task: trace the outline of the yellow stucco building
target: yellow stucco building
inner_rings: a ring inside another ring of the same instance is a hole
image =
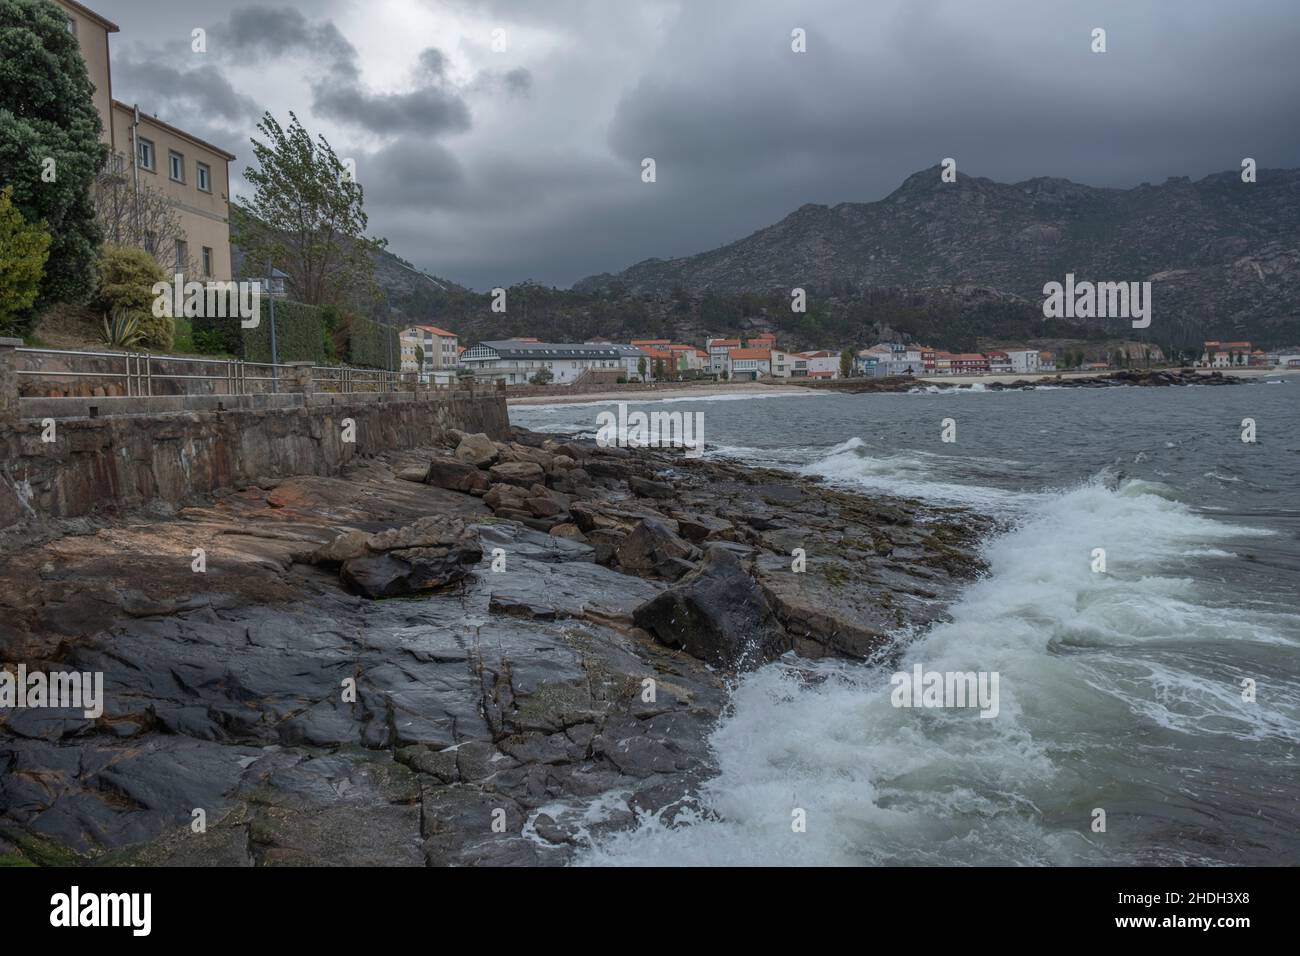
[[[110,167],[124,190],[133,191],[140,187],[160,192],[176,209],[183,237],[171,240],[175,247],[158,252],[164,263],[187,273],[187,278],[225,280],[232,278],[229,226],[229,164],[236,156],[113,97],[108,34],[119,32],[118,26],[73,0],[48,0],[60,7],[79,43],[94,88],[94,101],[104,127],[102,139],[111,149]]]

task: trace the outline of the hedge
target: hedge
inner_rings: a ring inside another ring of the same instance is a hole
[[[355,366],[383,369],[392,369],[400,362],[401,350],[398,329],[388,325],[382,325],[362,316],[354,316],[351,321],[348,350],[348,361]]]
[[[310,361],[323,365],[327,358],[324,341],[324,325],[321,308],[284,299],[276,299],[274,303],[277,356],[279,362]],[[243,360],[255,362],[270,362],[272,357],[271,348],[270,304],[263,299],[260,324],[255,328],[241,330]]]

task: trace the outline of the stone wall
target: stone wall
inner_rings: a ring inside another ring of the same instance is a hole
[[[256,408],[54,420],[53,442],[42,441],[49,428],[38,419],[0,421],[0,528],[10,527],[27,518],[81,516],[101,510],[135,507],[155,500],[177,505],[240,481],[294,475],[334,475],[353,456],[433,444],[451,427],[503,439],[509,424],[503,392],[495,391],[458,391],[414,399],[408,393],[386,401],[384,395],[312,396],[313,402],[292,408]],[[345,418],[354,421],[355,441],[345,441]]]

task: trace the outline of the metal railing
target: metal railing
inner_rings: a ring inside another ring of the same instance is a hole
[[[21,388],[21,382],[70,382],[69,396],[79,398],[76,384],[91,381],[109,391],[108,384],[116,383],[118,393],[127,397],[150,397],[200,395],[246,395],[308,390],[303,388],[303,380],[310,381],[310,391],[340,393],[403,391],[448,391],[458,386],[423,383],[417,373],[343,366],[310,365],[310,376],[303,377],[304,363],[278,364],[229,359],[160,355],[144,352],[99,352],[23,347],[15,349],[19,359],[15,372],[20,378],[20,396],[32,390]]]

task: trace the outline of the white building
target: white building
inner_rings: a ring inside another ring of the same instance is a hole
[[[840,377],[841,358],[838,353],[822,350],[798,353],[793,357],[795,363],[792,373],[793,377],[803,377],[823,379],[836,379]]]
[[[642,378],[649,380],[653,372],[653,363],[644,350],[637,346],[625,344],[597,343],[589,342],[584,345],[595,347],[611,347],[618,351],[623,370],[624,377],[629,381],[635,378]],[[641,370],[642,361],[644,361],[645,370],[644,375]]]
[[[1021,349],[1019,350],[1006,350],[1005,354],[1009,358],[1012,372],[1017,374],[1043,372],[1041,359],[1042,353],[1038,350]]]
[[[770,372],[773,377],[780,378],[787,378],[791,377],[793,366],[790,355],[783,351],[776,349],[770,349]]]
[[[528,383],[543,368],[551,373],[551,383],[561,385],[571,384],[590,369],[624,369],[625,355],[613,344],[586,344],[531,342],[515,340],[481,341],[460,355],[460,366],[473,372],[477,380],[504,381],[507,385]]]
[[[427,382],[433,379],[450,378],[458,364],[458,339],[456,334],[431,325],[418,325],[403,330],[398,334],[401,350],[401,372],[420,372],[422,381]],[[444,372],[449,374],[440,376],[435,372]]]

